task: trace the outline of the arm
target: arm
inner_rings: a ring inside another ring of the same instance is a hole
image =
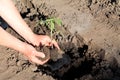
[[[35,35],[28,26],[22,18],[14,5],[11,0],[0,0],[0,14],[3,19],[4,17],[4,21],[5,19],[7,23],[17,32],[29,42],[32,43],[36,41],[34,40],[33,40]]]
[[[11,35],[0,27],[0,45],[1,45],[12,48],[21,52],[24,52],[25,50],[25,43],[22,42],[16,38]]]
[[[0,0],[0,16],[5,20],[6,20],[7,23],[17,32],[24,38],[29,42],[35,45],[39,46],[40,43],[44,45],[49,46],[51,45],[51,40],[48,36],[38,35],[34,34],[22,18],[17,10],[11,0]],[[0,27],[0,45],[6,46],[14,49],[21,52],[22,53],[27,56],[29,60],[35,63],[40,64],[44,64],[47,60],[46,61],[42,61],[37,59],[36,56],[41,57],[45,58],[43,57],[45,57],[44,53],[40,52],[37,52],[34,47],[30,45],[19,40],[11,35],[5,31]],[[53,46],[54,44],[59,50],[59,47],[56,42],[52,42]]]
[[[1,17],[5,19],[8,24],[17,32],[25,39],[30,43],[33,43],[31,44],[39,46],[40,42],[42,45],[48,46],[52,46],[49,44],[52,44],[59,49],[60,49],[57,43],[58,42],[52,41],[51,40],[48,36],[43,36],[41,35],[39,36],[33,33],[32,31],[25,22],[22,18],[14,5],[11,0],[0,0],[0,13]]]
[[[31,61],[38,64],[42,64],[41,65],[45,63],[46,61],[47,63],[47,60],[43,61],[40,60],[36,58],[36,56],[44,58],[45,57],[44,53],[40,52],[38,52],[30,45],[21,41],[8,33],[0,27],[0,45],[2,45],[16,50],[22,53]]]

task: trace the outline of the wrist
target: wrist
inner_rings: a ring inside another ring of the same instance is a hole
[[[21,48],[20,47],[18,51],[24,54],[25,54],[26,50],[27,50],[27,46],[28,44],[24,42],[23,41]]]
[[[38,35],[33,33],[30,37],[28,42],[34,45],[35,46],[39,46],[38,38],[37,40]]]

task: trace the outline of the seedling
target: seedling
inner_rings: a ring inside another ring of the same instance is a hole
[[[50,30],[50,35],[52,41],[53,39],[53,34],[55,30],[55,24],[58,24],[56,25],[61,26],[62,25],[62,21],[60,19],[54,18],[49,18],[51,19],[41,20],[40,20],[39,24],[44,25],[46,25]]]
[[[53,42],[55,39],[53,39],[53,33],[55,33],[55,25],[61,26],[62,25],[62,21],[60,19],[56,18],[51,18],[44,20],[40,20],[40,22],[36,25],[41,24],[39,25],[47,26],[50,31],[50,37]],[[63,54],[65,52],[60,49],[58,52],[58,53]]]

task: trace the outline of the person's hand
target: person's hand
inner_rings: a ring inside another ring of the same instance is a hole
[[[34,63],[42,65],[48,61],[50,59],[44,60],[46,61],[42,61],[36,57],[39,57],[44,58],[45,57],[44,53],[36,51],[36,49],[32,46],[28,44],[25,45],[25,50],[23,52],[24,54],[29,60],[30,61]]]
[[[54,45],[59,51],[60,49],[56,41],[55,40],[51,40],[49,36],[43,35],[36,35],[35,37],[35,41],[32,43],[37,46],[43,45],[46,46],[50,46]]]
[[[28,59],[32,62],[42,65],[48,61],[50,59],[48,59],[44,61],[39,60],[38,57],[44,58],[45,56],[45,54],[41,52],[36,51],[36,49],[32,46],[28,44],[26,44],[25,49],[23,53],[24,53],[27,58],[28,56]],[[36,46],[50,46],[54,45],[59,51],[60,49],[56,41],[55,40],[51,40],[49,36],[43,35],[35,35],[32,41],[32,44]]]

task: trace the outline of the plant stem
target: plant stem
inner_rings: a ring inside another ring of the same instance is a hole
[[[52,29],[50,32],[51,39],[52,41]]]
[[[52,25],[52,21],[50,21],[50,36],[52,41],[52,34],[53,30],[51,26]]]
[[[51,38],[51,43],[53,39],[52,38],[52,31],[53,33],[52,28],[51,26],[50,36]],[[53,48],[53,45],[50,47]]]

